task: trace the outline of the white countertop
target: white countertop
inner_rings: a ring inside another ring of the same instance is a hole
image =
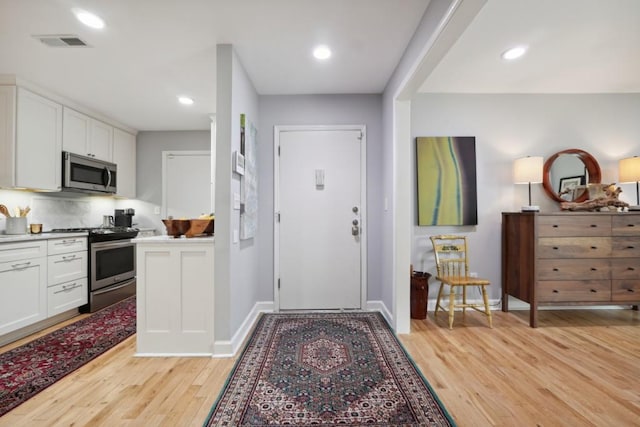
[[[46,233],[32,234],[22,234],[14,235],[0,234],[0,244],[4,243],[15,242],[52,239],[59,238],[83,237],[87,237],[88,233],[86,232],[70,232],[60,233],[44,232]]]
[[[199,237],[187,238],[183,236],[176,238],[166,235],[161,235],[159,236],[141,237],[137,237],[131,240],[132,242],[137,243],[156,243],[179,244],[214,244],[214,236]]]

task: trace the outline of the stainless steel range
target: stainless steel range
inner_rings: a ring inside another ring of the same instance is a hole
[[[81,312],[93,312],[130,296],[135,295],[136,291],[136,281],[135,244],[130,240],[138,234],[138,229],[126,227],[111,227],[109,228],[90,228],[54,229],[53,232],[72,232],[87,231],[88,235],[89,266],[88,271],[89,284],[88,289],[88,304],[79,308]]]

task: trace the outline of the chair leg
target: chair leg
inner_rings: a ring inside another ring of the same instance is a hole
[[[452,329],[454,320],[455,297],[455,286],[450,286],[450,293],[449,314],[449,329]]]
[[[467,286],[463,286],[462,289],[463,294],[462,297],[463,304],[462,309],[463,315],[464,317],[466,313],[467,295]]]
[[[486,286],[482,286],[481,288],[485,307],[485,312],[488,318],[490,328],[492,328],[492,316],[489,304],[488,295],[487,296]]]
[[[438,309],[443,307],[440,306],[441,302],[442,292],[443,294],[443,288],[444,286],[441,282],[439,289],[437,297],[436,306],[434,312],[434,319],[437,315]]]

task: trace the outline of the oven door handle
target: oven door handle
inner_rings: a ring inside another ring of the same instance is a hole
[[[112,291],[128,286],[132,283],[136,281],[136,279],[135,278],[116,286],[105,288],[95,291],[92,292],[93,295],[98,295],[111,292]]]
[[[103,242],[91,243],[91,247],[93,248],[97,248],[101,249],[103,248],[118,247],[122,247],[130,245],[136,245],[133,243],[131,243],[130,239],[122,239],[120,240],[116,240],[107,242]]]

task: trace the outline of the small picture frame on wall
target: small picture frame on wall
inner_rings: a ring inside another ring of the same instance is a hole
[[[245,159],[243,155],[239,152],[238,151],[234,151],[232,157],[232,171],[240,175],[244,175],[245,173]]]

